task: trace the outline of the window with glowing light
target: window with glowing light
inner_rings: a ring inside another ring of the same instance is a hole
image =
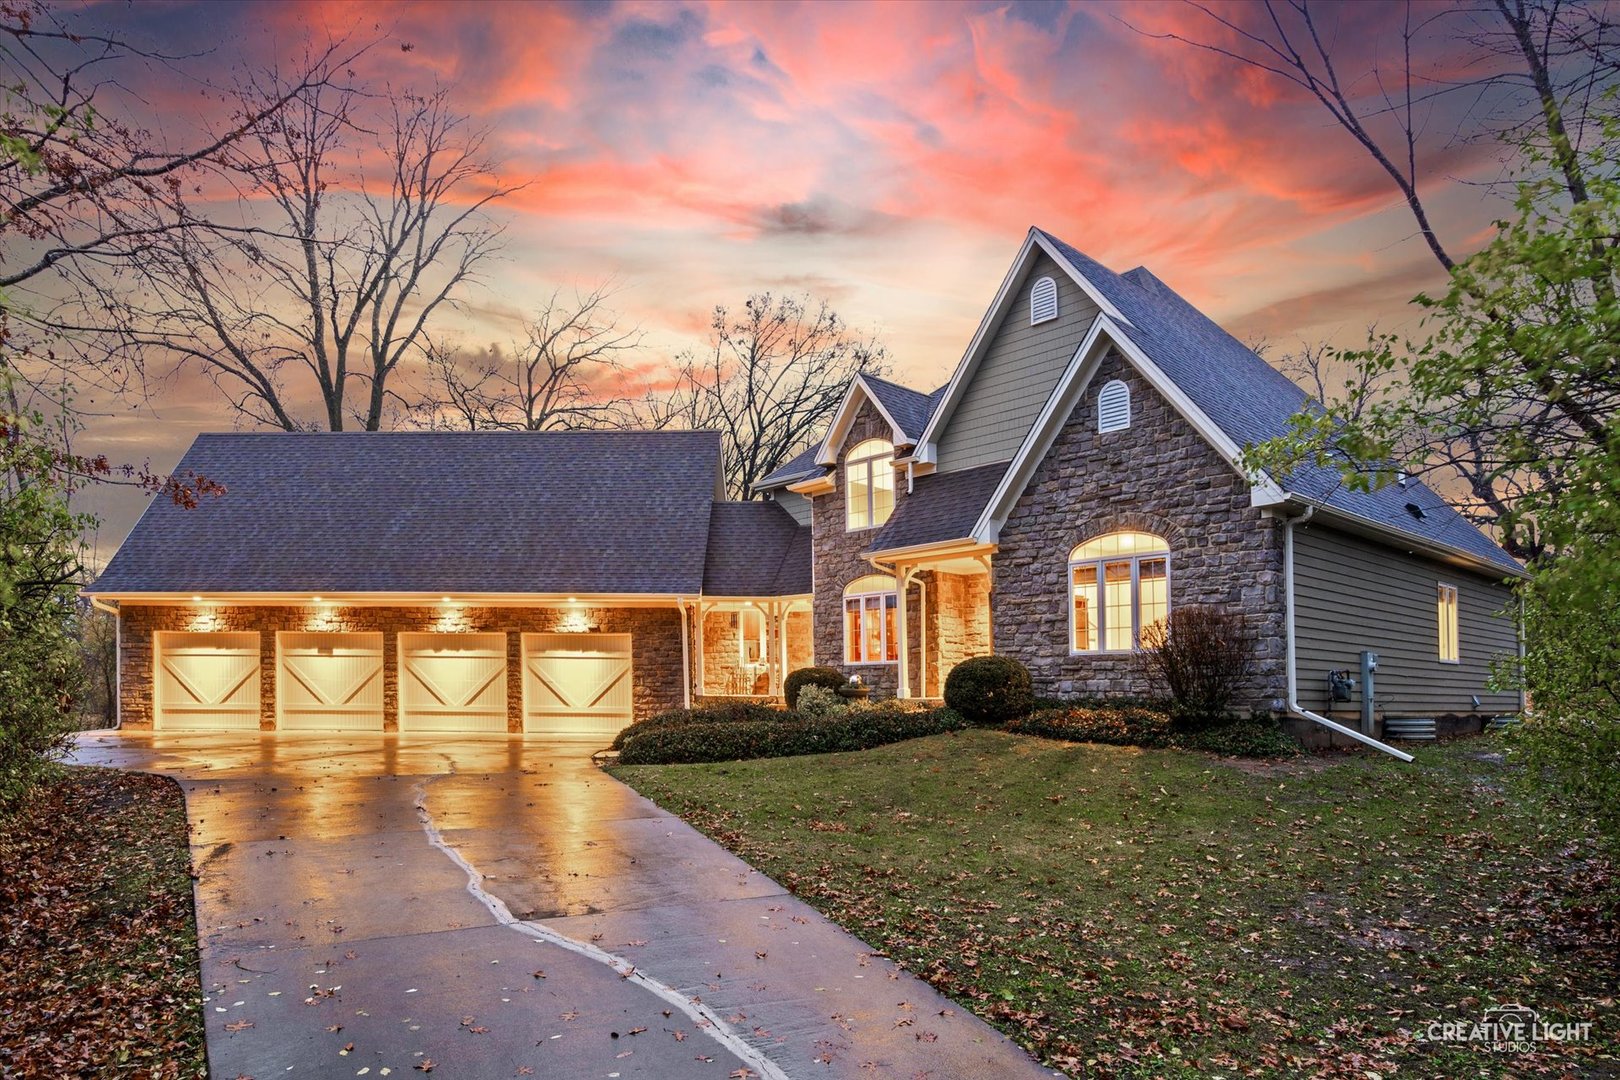
[[[739,658],[743,664],[763,664],[766,656],[766,622],[763,611],[750,607],[739,611]]]
[[[898,661],[898,627],[897,586],[894,578],[887,575],[867,575],[850,583],[844,592],[845,662],[854,665],[894,663]]]
[[[895,477],[893,467],[893,445],[886,440],[872,439],[861,442],[848,452],[845,465],[846,527],[849,532],[882,526],[889,518],[895,506]]]
[[[1169,546],[1163,538],[1149,533],[1122,531],[1092,539],[1074,548],[1069,557],[1071,648],[1072,653],[1129,651],[1139,647],[1144,630],[1169,617]]]

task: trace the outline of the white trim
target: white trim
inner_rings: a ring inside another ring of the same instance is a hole
[[[1055,279],[1048,275],[1043,275],[1033,282],[1028,293],[1029,323],[1032,326],[1055,320],[1060,317],[1060,297]]]
[[[1164,570],[1166,619],[1174,608],[1171,603],[1172,555],[1168,540],[1158,537],[1164,544],[1163,550],[1147,551],[1075,559],[1071,550],[1067,564],[1065,584],[1065,599],[1068,612],[1069,631],[1068,646],[1069,655],[1076,658],[1103,655],[1132,655],[1141,645],[1140,563],[1144,560],[1163,560]],[[1130,562],[1131,646],[1124,649],[1106,647],[1107,630],[1105,585],[1101,577],[1102,569],[1107,562]],[[1098,639],[1099,648],[1078,650],[1075,645],[1074,593],[1075,571],[1080,568],[1095,569]],[[1116,530],[1089,538],[1094,541],[1119,532],[1133,530]]]
[[[852,405],[857,389],[877,410],[891,430],[891,443],[896,446],[912,443],[910,437],[894,419],[861,374],[856,374],[852,378],[843,398],[835,412],[815,458],[816,464],[823,466],[838,465],[839,456],[835,449],[840,446],[847,435],[856,410]]]
[[[1530,573],[1521,567],[1510,569],[1471,552],[1436,541],[1415,536],[1399,529],[1298,494],[1279,490],[1274,496],[1270,495],[1264,500],[1255,498],[1252,505],[1286,514],[1287,504],[1311,509],[1329,521],[1350,531],[1370,535],[1375,541],[1416,554],[1459,565],[1497,580],[1510,578],[1529,579]]]
[[[847,585],[841,596],[840,607],[843,647],[841,654],[841,664],[850,667],[872,667],[895,666],[899,663],[898,640],[896,644],[897,660],[873,659],[850,660],[848,613],[849,600],[858,600],[861,617],[860,646],[864,658],[866,638],[867,599],[879,598],[879,645],[881,653],[886,657],[889,645],[886,614],[889,609],[886,600],[894,598],[898,621],[900,580],[898,576],[890,574],[893,587],[886,589],[866,589],[856,592],[850,592]],[[878,575],[864,575],[849,584],[855,584],[864,578]],[[904,637],[897,626],[897,636]]]
[[[1460,620],[1460,590],[1457,585],[1444,581],[1436,581],[1436,592],[1437,637],[1436,641],[1438,662],[1451,665],[1461,665]],[[1443,599],[1449,595],[1450,607],[1449,615],[1451,644],[1454,655],[1448,657],[1443,654],[1447,627],[1443,618]]]

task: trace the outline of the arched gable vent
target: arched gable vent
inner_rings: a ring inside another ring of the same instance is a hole
[[[1127,385],[1121,380],[1112,380],[1101,389],[1098,398],[1098,432],[1105,433],[1122,430],[1129,428],[1131,423],[1130,391]]]
[[[1038,279],[1033,285],[1030,292],[1030,316],[1031,326],[1057,318],[1058,314],[1058,293],[1056,283],[1052,277],[1046,276]]]

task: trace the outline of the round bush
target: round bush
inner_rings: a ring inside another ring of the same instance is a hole
[[[946,705],[960,713],[971,723],[985,725],[1001,724],[1032,712],[1035,702],[1029,671],[1024,665],[1007,657],[986,656],[969,659],[957,665],[947,677],[944,693]]]
[[[788,674],[784,681],[784,695],[787,707],[791,710],[797,708],[799,692],[804,686],[813,685],[823,687],[831,691],[835,691],[846,683],[846,677],[839,671],[831,667],[817,666],[798,669]]]

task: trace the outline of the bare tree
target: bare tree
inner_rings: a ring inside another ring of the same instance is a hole
[[[408,358],[424,356],[434,316],[454,308],[501,243],[502,231],[485,209],[515,189],[499,182],[485,150],[485,137],[452,109],[447,91],[388,94],[385,103],[361,88],[326,79],[295,93],[274,120],[221,156],[241,192],[239,220],[164,238],[142,272],[150,295],[138,340],[206,371],[241,416],[254,423],[291,430],[314,428],[378,430],[400,402],[390,384]],[[249,82],[239,93],[244,109],[287,96],[286,82],[273,72]]]
[[[830,419],[854,374],[885,372],[886,352],[875,336],[854,334],[824,300],[759,293],[750,296],[737,316],[724,306],[714,308],[708,345],[701,352],[689,351],[678,357],[674,390],[650,395],[632,411],[633,421],[644,426],[718,430],[722,433],[724,470],[727,492],[735,499],[751,498],[753,485],[805,447]]]
[[[622,373],[622,358],[639,347],[644,336],[638,327],[622,328],[618,314],[606,306],[613,289],[603,284],[566,300],[561,289],[555,290],[525,327],[525,341],[513,343],[507,353],[496,347],[471,354],[438,342],[427,353],[428,382],[411,411],[412,420],[424,426],[439,428],[536,431],[616,426],[627,403],[607,384]]]

